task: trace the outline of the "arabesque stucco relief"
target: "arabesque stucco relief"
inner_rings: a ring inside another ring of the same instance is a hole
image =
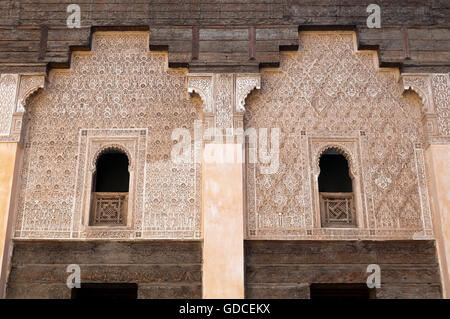
[[[24,143],[25,149],[15,231],[15,238],[120,238],[125,239],[148,238],[162,239],[201,238],[201,164],[197,162],[176,164],[171,161],[171,151],[174,144],[170,134],[177,128],[186,128],[194,135],[194,120],[203,119],[204,126],[241,128],[243,114],[246,128],[281,128],[278,170],[262,174],[258,163],[246,163],[246,184],[247,236],[251,239],[389,239],[432,238],[431,213],[424,166],[424,150],[429,143],[449,143],[449,74],[415,75],[400,75],[398,69],[379,69],[376,51],[356,51],[354,32],[301,32],[299,52],[282,52],[280,68],[262,69],[261,75],[189,74],[185,69],[167,69],[167,53],[148,53],[149,34],[145,32],[98,32],[93,35],[92,52],[74,52],[70,70],[51,70],[48,78],[25,75],[3,75],[0,81],[1,141],[18,140],[23,123],[14,123],[14,114],[27,114],[28,123]],[[134,180],[132,187],[134,201],[132,221],[126,228],[103,229],[88,227],[86,221],[92,166],[96,152],[113,143],[130,154]],[[328,147],[340,149],[349,160],[358,206],[357,227],[345,229],[320,228],[316,195],[317,165],[321,152]],[[199,93],[200,98],[189,96],[185,90]],[[45,90],[31,97],[45,83]],[[247,95],[254,87],[262,91]],[[419,95],[406,91],[409,87]]]
[[[273,175],[261,174],[257,165],[247,163],[247,188],[248,238],[344,239],[355,238],[379,239],[394,238],[429,238],[433,236],[430,208],[424,165],[424,153],[425,140],[422,125],[422,107],[420,99],[412,93],[404,93],[398,69],[379,69],[376,51],[356,51],[355,33],[349,32],[300,32],[300,51],[282,53],[280,68],[263,70],[261,76],[261,91],[250,96],[246,103],[245,127],[281,127],[280,156],[280,169]],[[354,176],[354,190],[359,201],[358,227],[344,229],[322,228],[318,225],[317,189],[316,185],[318,173],[317,162],[321,153],[328,146],[341,149],[348,154],[351,172]],[[435,99],[446,99],[440,95]],[[438,76],[434,81],[443,80]]]
[[[174,164],[170,159],[172,145],[171,132],[176,128],[185,128],[193,130],[195,120],[200,118],[201,99],[190,99],[185,91],[186,71],[167,70],[167,54],[148,52],[149,34],[145,32],[117,33],[100,33],[94,33],[92,52],[74,53],[70,70],[52,70],[49,75],[47,89],[27,104],[30,120],[25,146],[25,152],[15,234],[15,238],[200,238],[200,213],[201,197],[199,164]],[[131,152],[135,179],[134,197],[135,205],[132,227],[125,229],[120,228],[105,230],[87,226],[85,215],[87,194],[92,172],[90,165],[96,149],[113,141]]]

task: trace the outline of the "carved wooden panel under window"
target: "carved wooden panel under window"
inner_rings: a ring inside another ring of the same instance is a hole
[[[94,192],[92,202],[91,216],[91,220],[90,224],[93,226],[111,226],[126,225],[126,218],[128,206],[128,193]]]
[[[354,204],[353,193],[334,193],[320,192],[320,201],[321,215],[322,227],[351,227],[356,226],[356,220]]]

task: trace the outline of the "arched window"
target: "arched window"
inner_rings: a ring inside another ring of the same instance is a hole
[[[122,151],[114,148],[110,148],[103,151],[99,156],[96,162],[96,168],[92,178],[92,201],[90,219],[90,226],[101,226],[126,225],[126,220],[128,204],[128,198],[130,175],[128,170],[129,162],[128,156]]]
[[[345,156],[338,150],[334,148],[330,148],[321,154],[319,163],[320,173],[318,180],[320,199],[321,221],[322,227],[351,227],[356,226],[356,222],[352,180],[349,173],[349,164]]]

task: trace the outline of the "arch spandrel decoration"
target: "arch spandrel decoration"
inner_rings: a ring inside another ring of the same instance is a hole
[[[235,95],[236,99],[235,103],[236,109],[235,107],[235,112],[240,113],[245,113],[245,100],[252,90],[257,89],[258,91],[261,87],[261,79],[260,74],[250,74],[246,75],[236,75],[236,93]]]
[[[245,99],[252,90],[261,88],[260,74],[201,74],[188,74],[188,80],[187,89],[189,93],[198,93],[202,99],[203,105],[203,113],[205,117],[205,127],[215,127],[224,129],[233,128],[242,128],[242,118],[245,112]]]
[[[405,90],[413,90],[420,96],[422,103],[423,124],[426,134],[426,143],[429,144],[435,143],[440,144],[446,144],[450,143],[450,118],[449,114],[450,104],[450,74],[403,74],[402,79]]]
[[[0,137],[2,140],[9,136],[11,127],[13,114],[15,111],[15,101],[17,93],[17,89],[19,81],[19,76],[16,74],[1,74],[0,77]]]
[[[17,103],[16,112],[25,112],[25,108],[27,101],[33,94],[37,93],[40,89],[44,89],[45,85],[45,76],[41,75],[22,75],[20,80],[20,84],[19,93],[17,99]]]
[[[129,171],[131,171],[134,169],[134,165],[135,161],[127,147],[123,145],[119,144],[110,143],[103,146],[95,152],[91,161],[91,170],[92,172],[96,170],[96,166],[99,158],[102,154],[111,150],[118,151],[123,153],[127,156],[129,165],[128,166]]]
[[[37,74],[33,75],[7,74],[3,74],[0,78],[0,142],[18,142],[22,143],[25,127],[24,123],[28,120],[25,108],[28,99],[41,89],[44,89],[45,85],[45,76]]]
[[[423,133],[422,112],[412,100],[403,96],[403,84],[398,81],[399,69],[379,69],[377,63],[377,53],[373,51],[355,51],[355,32],[342,31],[299,32],[301,47],[298,52],[280,52],[280,68],[262,69],[261,74],[262,89],[260,94],[250,95],[246,105],[247,112],[245,127],[279,127],[281,131],[279,171],[272,175],[261,174],[257,164],[247,164],[247,176],[248,237],[255,239],[374,239],[411,239],[420,231],[432,238],[431,220],[422,149],[425,137]],[[314,175],[318,173],[317,162],[318,150],[332,146],[345,145],[351,159],[352,172],[358,184],[360,203],[357,229],[321,229],[316,221],[318,215],[314,194]],[[342,144],[342,138],[353,141]]]
[[[438,143],[450,144],[450,73],[446,74],[433,74],[431,77],[431,83],[433,95],[433,100],[435,108],[436,113],[438,118],[438,127],[440,138],[435,141]]]
[[[355,161],[355,155],[352,155],[352,152],[347,149],[347,147],[335,142],[325,142],[325,144],[320,146],[320,147],[316,152],[314,157],[314,161],[313,174],[318,177],[320,173],[320,159],[324,152],[330,149],[332,149],[337,151],[346,158],[349,166],[349,172],[352,178],[359,175],[358,170],[358,165]]]

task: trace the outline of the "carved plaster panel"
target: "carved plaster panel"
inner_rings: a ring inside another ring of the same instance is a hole
[[[235,96],[236,100],[235,103],[236,107],[235,112],[239,113],[240,112],[245,112],[245,100],[248,95],[253,89],[258,89],[259,91],[261,83],[260,74],[250,74],[246,75],[236,75],[236,91]]]
[[[233,127],[233,107],[234,101],[233,74],[216,74],[215,77],[214,95],[215,109],[215,124],[217,128],[227,129]]]
[[[93,35],[92,52],[77,52],[73,54],[70,70],[50,70],[46,89],[29,99],[26,109],[31,113],[25,144],[24,160],[15,231],[15,238],[163,238],[200,238],[201,175],[200,164],[174,164],[171,160],[172,147],[177,141],[170,137],[175,128],[186,128],[194,137],[194,122],[201,118],[201,99],[188,99],[185,94],[186,70],[168,70],[167,53],[148,52],[149,32],[98,32]],[[119,145],[130,153],[135,180],[135,205],[131,222],[125,229],[103,230],[86,227],[85,219],[87,196],[93,159],[97,151],[109,145]],[[24,83],[23,92],[28,92]]]
[[[199,94],[202,100],[203,104],[203,112],[206,114],[213,113],[213,76],[210,74],[190,74],[188,77],[188,93],[195,93]]]
[[[446,142],[450,143],[450,83],[450,74],[431,74],[431,80],[433,95],[433,99],[435,107],[435,111],[438,116],[438,122],[439,132],[441,136],[447,137]]]
[[[16,112],[25,112],[25,107],[27,99],[39,90],[44,88],[45,84],[45,78],[42,74],[41,76],[37,75],[22,75],[20,80],[20,84],[19,93],[17,99],[17,103]]]
[[[9,136],[11,128],[13,114],[15,110],[15,104],[19,80],[19,76],[16,74],[2,74],[0,77],[0,136],[4,137]]]
[[[411,89],[415,91],[421,98],[423,107],[421,108],[423,113],[435,113],[434,102],[432,96],[431,79],[428,74],[404,74],[402,78],[405,90]]]
[[[361,143],[360,139],[362,138],[356,132],[355,137],[329,137],[325,138],[321,137],[309,137],[309,144],[311,174],[311,183],[313,190],[313,211],[320,211],[319,197],[318,194],[319,190],[318,179],[320,172],[319,161],[320,163],[320,158],[325,151],[331,148],[338,151],[347,159],[349,166],[349,173],[352,180],[356,211],[357,226],[363,229],[366,224],[367,216],[366,206],[363,207],[364,198],[362,198],[365,194],[361,194],[361,173],[360,169],[361,165],[361,159],[359,146]],[[320,223],[319,214],[314,214],[314,227],[320,227]]]
[[[259,164],[247,163],[247,188],[248,238],[281,239],[347,239],[432,238],[431,216],[425,177],[423,156],[424,134],[421,121],[422,113],[419,98],[403,95],[404,88],[398,81],[398,69],[378,69],[376,52],[368,51],[357,52],[354,32],[302,32],[299,37],[303,47],[297,52],[285,52],[281,54],[280,69],[262,69],[260,94],[252,94],[247,98],[245,128],[281,128],[279,169],[273,174],[261,174]],[[350,229],[319,228],[316,221],[320,211],[315,203],[318,153],[328,146],[338,147],[349,159],[352,174],[357,177],[360,202],[360,211],[358,227]]]
[[[422,121],[425,129],[426,137],[426,144],[450,144],[450,85],[449,74],[404,74],[402,77],[405,90],[412,89],[422,98],[422,110],[423,116]]]
[[[23,133],[28,119],[25,108],[26,100],[41,88],[44,88],[45,80],[45,75],[30,75],[6,74],[1,76],[3,80],[0,80],[0,94],[3,94],[0,98],[0,118],[1,122],[0,127],[0,142],[22,142],[23,138]]]
[[[201,177],[199,164],[173,164],[170,159],[172,145],[171,132],[176,128],[187,128],[194,136],[194,121],[204,116],[206,126],[229,128],[243,127],[243,114],[245,101],[245,128],[281,128],[279,169],[273,174],[262,174],[258,163],[247,163],[247,190],[248,234],[250,238],[343,239],[359,238],[384,239],[433,238],[423,156],[425,141],[422,125],[422,112],[418,99],[402,95],[404,88],[398,81],[398,70],[377,69],[376,52],[355,52],[355,34],[350,32],[301,33],[302,49],[298,52],[283,52],[279,69],[264,69],[261,76],[252,74],[191,74],[167,69],[167,53],[148,53],[148,32],[100,33],[94,34],[92,52],[74,53],[71,70],[51,70],[48,81],[48,88],[25,102],[31,117],[26,140],[15,238],[200,238]],[[111,143],[121,147],[137,160],[131,166],[136,172],[135,208],[127,229],[108,231],[91,231],[85,227],[86,184],[90,178],[89,172],[95,153]],[[333,145],[340,148],[350,158],[352,174],[359,179],[361,221],[356,229],[322,229],[314,222],[318,214],[314,205],[314,187],[318,156],[322,149]],[[424,99],[428,109],[436,111],[427,115],[426,121],[441,138],[448,136],[448,75],[434,75],[421,82],[407,81],[410,87],[426,87],[433,97]],[[43,84],[39,81],[31,81],[24,77],[23,86],[16,83],[14,96],[24,96],[23,100]],[[188,91],[198,93],[202,99],[187,99],[184,91],[187,82]],[[260,87],[260,94],[248,94],[255,88]],[[18,100],[10,104],[13,113]]]
[[[78,158],[77,169],[77,178],[75,198],[75,206],[72,224],[72,237],[77,238],[134,238],[141,232],[142,226],[143,202],[144,194],[144,178],[147,135],[148,131],[145,129],[82,129],[79,131],[80,151]],[[129,189],[128,202],[127,225],[123,227],[108,227],[88,226],[91,202],[92,184],[92,178],[96,168],[96,162],[100,153],[109,148],[116,148],[126,153],[129,161],[130,182]]]
[[[205,124],[206,128],[215,128],[224,129],[243,128],[242,116],[245,111],[245,100],[248,94],[254,89],[260,89],[260,74],[231,74],[227,73],[223,74],[194,74],[188,74],[188,93],[198,93],[203,101],[203,108]]]

